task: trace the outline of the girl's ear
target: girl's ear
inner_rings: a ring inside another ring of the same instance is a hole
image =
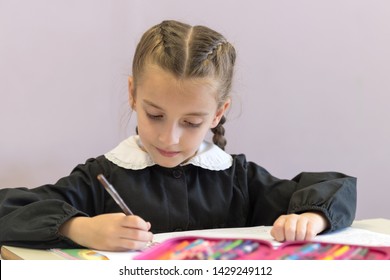
[[[136,108],[135,103],[136,102],[135,98],[135,94],[134,81],[132,76],[129,76],[128,81],[129,100],[129,104],[133,111],[134,110],[135,112]]]
[[[216,127],[219,123],[222,117],[225,113],[229,107],[231,102],[231,101],[229,98],[217,111],[215,116],[212,122],[211,127],[212,128]]]

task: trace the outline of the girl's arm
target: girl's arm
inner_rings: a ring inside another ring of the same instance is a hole
[[[34,248],[71,248],[83,246],[85,244],[79,244],[75,241],[65,235],[60,234],[60,227],[68,221],[75,219],[93,217],[108,212],[120,212],[119,208],[107,208],[107,199],[111,199],[97,179],[97,175],[101,173],[108,177],[112,171],[112,166],[102,157],[89,160],[84,164],[79,165],[72,171],[70,175],[63,178],[53,185],[46,185],[32,189],[22,188],[12,188],[0,190],[0,245],[7,245],[20,246]]]
[[[246,162],[242,157],[240,160],[247,176],[247,182],[249,189],[249,196],[251,208],[247,223],[249,225],[273,225],[272,235],[278,240],[292,240],[309,239],[322,232],[331,232],[351,225],[355,217],[356,207],[356,178],[337,172],[318,172],[316,173],[304,172],[290,180],[285,180],[279,179],[271,175],[263,168],[253,163]]]

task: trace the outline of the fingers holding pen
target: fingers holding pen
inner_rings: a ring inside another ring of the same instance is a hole
[[[138,216],[133,215],[131,216],[124,216],[120,223],[120,231],[118,232],[120,240],[119,241],[123,249],[140,249],[145,248],[146,244],[153,241],[153,234],[154,233],[150,232],[151,227],[151,223],[145,221]]]
[[[125,230],[126,234],[122,237],[125,238],[147,242],[152,241],[153,237],[153,235],[151,231],[150,233],[151,226],[150,222],[147,222],[138,216],[132,215],[134,216],[126,216],[124,220],[123,221],[122,225]]]
[[[145,220],[140,217],[136,215],[132,215],[130,216],[124,215],[121,226],[122,225],[124,227],[148,231],[150,230],[151,226],[150,222],[146,222]]]
[[[84,236],[82,240],[79,238],[74,240],[83,246],[100,250],[117,251],[136,250],[144,248],[148,242],[153,241],[153,234],[149,231],[151,227],[150,223],[137,216],[127,216],[123,213],[112,213],[108,214],[103,214],[91,218],[85,217],[76,218],[76,220],[84,220],[81,224],[79,222],[77,227],[72,227],[78,229],[78,234],[75,236]]]

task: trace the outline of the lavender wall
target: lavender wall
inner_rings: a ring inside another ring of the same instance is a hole
[[[233,105],[227,125],[228,151],[232,153],[245,153],[249,159],[257,162],[278,177],[290,178],[302,171],[319,171],[338,170],[358,177],[358,219],[380,217],[390,218],[390,194],[388,178],[390,171],[390,127],[387,122],[390,118],[390,18],[390,2],[362,0],[292,1],[288,0],[272,1],[257,0],[235,1],[223,0],[171,1],[79,0],[0,0],[0,187],[35,186],[56,181],[60,177],[68,174],[75,165],[109,150],[125,137],[134,131],[134,116],[131,120],[127,104],[126,78],[130,71],[131,58],[137,41],[146,28],[165,19],[177,19],[193,24],[204,24],[222,32],[236,46],[238,53]]]

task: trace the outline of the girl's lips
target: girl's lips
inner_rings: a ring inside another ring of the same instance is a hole
[[[166,157],[173,157],[177,155],[178,154],[180,153],[178,152],[172,151],[168,151],[157,148],[158,152],[162,155]]]

